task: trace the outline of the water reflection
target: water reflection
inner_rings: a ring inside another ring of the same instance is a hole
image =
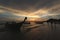
[[[60,28],[59,27],[60,25],[58,24],[56,24],[56,30],[54,28],[53,30],[50,28],[53,26],[54,27],[55,27],[55,23],[54,25],[53,23],[51,27],[51,24],[49,22],[49,26],[46,22],[42,24],[40,24],[42,23],[38,24],[34,22],[32,23],[34,24],[23,24],[23,26],[21,28],[21,33],[18,33],[6,31],[0,32],[0,39],[2,40],[6,39],[7,40],[55,40],[53,39],[57,40],[55,39],[60,39],[59,36],[60,38],[60,31],[59,33]],[[54,30],[56,31],[52,31]],[[2,26],[1,25],[1,27],[2,27]]]

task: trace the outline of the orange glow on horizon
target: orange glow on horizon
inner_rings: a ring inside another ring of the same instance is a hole
[[[27,12],[28,11],[16,10],[16,9],[13,9],[8,7],[0,6],[1,7],[7,10],[2,10],[0,9],[0,13],[5,12],[5,11],[11,12],[12,13],[12,15],[18,16],[18,17],[28,17],[29,18],[29,21],[37,21],[38,20],[38,21],[42,21],[46,19],[42,19],[47,16],[48,17],[48,16],[54,16],[58,14],[53,14],[52,13],[50,14],[49,10],[51,10],[51,8],[50,9],[47,9],[47,8],[43,8],[36,11],[35,12],[31,12],[31,11],[30,12]],[[20,18],[17,19],[16,20],[20,20]],[[34,10],[32,9],[32,10]],[[29,11],[29,10],[28,10]]]
[[[36,21],[36,19],[31,19],[28,21]]]

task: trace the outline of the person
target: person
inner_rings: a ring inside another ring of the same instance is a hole
[[[25,21],[26,21],[27,17],[25,17],[24,21],[17,23],[15,22],[11,22],[11,24],[9,24],[8,21],[5,25],[6,29],[7,29],[12,32],[21,32],[20,29]]]
[[[8,29],[9,23],[7,21],[5,24],[6,31]]]
[[[17,23],[16,28],[17,26],[17,31],[20,32],[21,32],[20,29],[25,21],[27,20],[27,17],[25,17],[24,21]]]

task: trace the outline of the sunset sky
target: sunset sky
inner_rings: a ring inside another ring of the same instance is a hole
[[[41,20],[45,19],[46,21],[46,19],[55,18],[59,19],[60,17],[60,0],[0,0],[0,21],[4,20],[2,21],[8,21],[15,20],[15,21],[19,20],[23,20],[25,18],[23,17],[28,17],[28,20]]]

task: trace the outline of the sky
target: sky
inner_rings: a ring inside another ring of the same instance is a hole
[[[16,21],[23,20],[25,18],[23,17],[28,17],[28,20],[38,20],[39,18],[40,21],[44,19],[46,19],[44,20],[52,18],[59,19],[60,17],[60,0],[0,0],[0,19],[1,19],[0,21],[4,20],[2,21]]]

